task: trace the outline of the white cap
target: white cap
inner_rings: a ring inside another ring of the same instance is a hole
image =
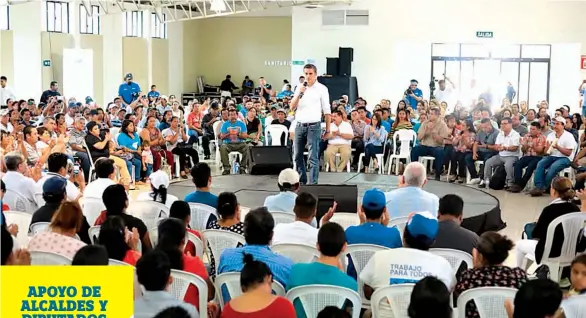
[[[163,99],[167,100],[169,98],[165,95],[161,95],[160,98]]]
[[[158,170],[150,175],[150,179],[151,185],[153,188],[158,189],[162,186],[163,186],[168,189],[169,185],[169,176],[162,170]]]
[[[0,116],[5,116],[9,114],[10,112],[11,111],[7,108],[0,110]]]
[[[555,123],[556,122],[559,122],[564,124],[566,123],[566,119],[565,118],[561,116],[558,116],[554,118]]]
[[[299,183],[300,176],[299,176],[298,172],[290,168],[288,168],[281,171],[278,178],[278,184],[282,186],[286,183],[293,185]]]

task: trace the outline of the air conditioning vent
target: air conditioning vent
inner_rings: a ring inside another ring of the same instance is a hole
[[[322,10],[322,26],[341,26],[346,25],[350,26],[363,25],[369,25],[369,10]]]

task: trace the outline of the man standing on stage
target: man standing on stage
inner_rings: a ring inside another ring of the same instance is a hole
[[[302,85],[298,85],[293,98],[290,104],[292,109],[296,111],[295,114],[296,125],[294,135],[294,142],[295,152],[294,157],[297,170],[299,172],[301,184],[317,184],[319,172],[319,148],[321,136],[321,124],[322,112],[325,117],[325,126],[324,138],[327,138],[330,133],[331,112],[329,94],[327,87],[317,81],[317,70],[315,65],[311,64],[304,65],[305,81]],[[310,167],[309,181],[306,172],[306,164],[303,153],[307,144],[308,150],[308,159]]]

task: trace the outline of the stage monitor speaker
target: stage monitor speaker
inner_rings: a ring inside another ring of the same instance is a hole
[[[329,57],[327,57],[327,75],[334,76],[338,76],[339,74],[339,58]]]
[[[337,202],[337,211],[348,213],[357,213],[357,208],[358,190],[357,185],[340,185],[320,184],[318,185],[302,185],[300,188],[299,193],[306,192],[313,194],[318,200],[318,207],[316,217],[319,226],[319,221],[327,212],[334,202]]]
[[[344,76],[351,76],[352,71],[353,53],[353,48],[339,48],[339,75]]]
[[[293,167],[292,156],[287,146],[256,146],[251,148],[252,160],[253,162],[250,170],[250,174],[255,175],[277,175],[284,169]]]

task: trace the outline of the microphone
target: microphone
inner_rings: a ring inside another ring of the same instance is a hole
[[[301,92],[299,95],[299,99],[300,99],[304,96],[304,92]],[[305,87],[307,87],[308,84],[306,80],[303,85]]]

